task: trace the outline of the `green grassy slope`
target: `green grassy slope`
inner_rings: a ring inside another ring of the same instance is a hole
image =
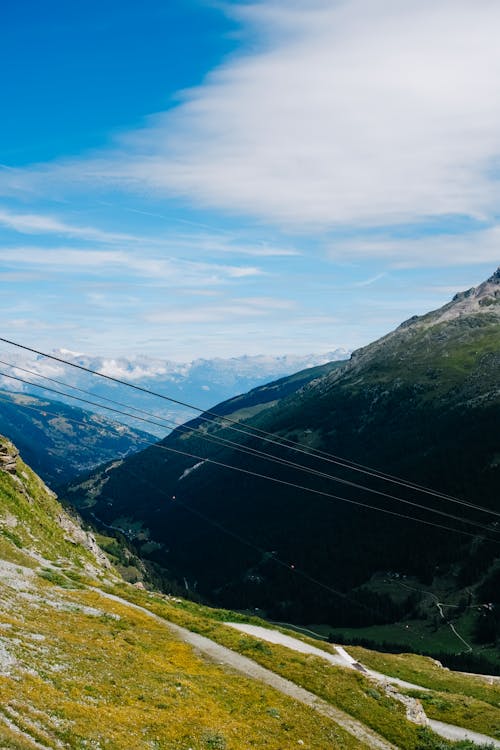
[[[160,624],[125,605],[107,601],[89,586],[113,585],[119,579],[91,536],[65,512],[45,485],[18,457],[16,449],[8,440],[0,439],[0,742],[5,749],[60,748],[85,748],[187,750],[266,748],[279,750],[285,741],[297,745],[300,740],[308,748],[338,747],[347,750],[361,750],[366,747],[330,721],[259,683],[234,675],[199,658]]]
[[[105,748],[109,750],[282,750],[298,746],[310,750],[364,750],[368,747],[328,718],[269,687],[202,658],[167,628],[170,621],[205,635],[302,686],[405,750],[446,750],[453,747],[470,750],[467,741],[454,745],[407,721],[403,707],[359,673],[330,666],[315,657],[309,657],[241,635],[223,624],[223,620],[239,618],[235,613],[212,609],[177,598],[139,589],[120,579],[97,547],[93,536],[81,529],[76,518],[70,518],[36,475],[20,460],[12,443],[1,439],[0,452],[0,746],[8,750]],[[493,719],[484,712],[484,706],[495,706],[499,695],[494,686],[485,686],[480,695],[469,689],[470,679],[458,677],[447,692],[447,702],[439,708],[441,718],[457,717],[457,723],[494,732]],[[429,678],[427,661],[418,667],[423,680]],[[464,697],[471,720],[456,705]],[[115,593],[122,601],[109,601],[100,591]],[[127,602],[143,607],[145,612],[132,608]]]

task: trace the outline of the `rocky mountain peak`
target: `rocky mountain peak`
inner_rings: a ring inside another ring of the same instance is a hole
[[[466,315],[475,315],[483,313],[492,313],[500,318],[500,266],[488,279],[476,287],[472,287],[462,292],[455,294],[451,301],[439,309],[422,316],[414,316],[401,324],[397,330],[416,327],[428,328],[438,324],[456,319]]]
[[[393,331],[369,345],[353,352],[350,359],[343,368],[337,370],[328,376],[332,382],[342,377],[344,373],[364,367],[383,352],[385,357],[395,347],[406,346],[406,342],[416,333],[427,330],[439,325],[471,316],[478,316],[482,315],[496,318],[500,321],[500,266],[488,279],[476,287],[472,287],[455,295],[450,302],[438,309],[423,315],[415,315],[402,323]]]
[[[500,265],[495,272],[493,274],[487,281],[487,283],[490,283],[500,285]]]
[[[438,323],[467,314],[475,314],[483,312],[493,312],[500,316],[500,266],[489,278],[477,287],[473,287],[463,292],[456,294],[451,301],[437,312],[438,318],[433,322]]]

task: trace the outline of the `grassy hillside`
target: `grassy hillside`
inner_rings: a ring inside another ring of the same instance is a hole
[[[70,518],[36,475],[20,460],[13,445],[2,438],[0,448],[0,746],[8,750],[50,750],[96,748],[114,750],[249,750],[282,750],[298,746],[310,750],[366,750],[373,745],[356,738],[354,728],[347,731],[336,721],[264,684],[203,657],[168,627],[172,622],[202,634],[303,687],[384,741],[409,750],[446,750],[453,747],[470,750],[470,742],[450,743],[408,721],[402,704],[355,670],[332,667],[316,657],[308,657],[236,632],[223,621],[245,619],[232,612],[213,609],[132,586],[119,578],[95,543],[93,536],[81,529],[77,518]],[[438,710],[444,721],[457,714],[457,702],[466,697],[474,719],[459,715],[461,726],[473,725],[495,737],[494,721],[483,706],[498,706],[498,688],[486,685],[479,694],[470,679],[458,675],[454,682],[445,676],[449,683],[446,705]],[[423,682],[428,677],[429,665],[425,659],[418,669]]]
[[[331,746],[354,750],[365,746],[313,711],[257,683],[229,673],[199,658],[160,624],[124,604],[107,601],[91,587],[115,584],[118,578],[91,535],[81,529],[76,519],[71,519],[38,477],[20,460],[13,445],[4,439],[0,440],[0,743],[3,748],[124,748],[167,748],[204,750],[210,748],[281,748],[285,737],[295,744],[304,735],[310,748]]]

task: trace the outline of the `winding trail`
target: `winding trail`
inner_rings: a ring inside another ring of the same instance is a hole
[[[139,611],[165,626],[181,640],[196,649],[200,654],[223,666],[228,667],[246,676],[260,681],[288,696],[312,708],[335,723],[369,747],[378,750],[399,750],[398,748],[366,726],[343,711],[333,706],[316,695],[246,657],[199,634],[177,625],[141,606],[96,588],[92,589],[103,597]],[[293,650],[318,656],[335,665],[358,669],[379,682],[393,684],[409,689],[427,690],[427,688],[395,678],[389,677],[364,667],[357,662],[341,647],[336,647],[337,654],[331,654],[276,630],[247,624],[226,622],[225,624],[246,633],[270,642],[283,645]],[[468,740],[480,746],[500,749],[500,741],[468,729],[430,719],[425,722],[437,734],[449,740]]]
[[[334,646],[337,653],[333,654],[275,630],[249,624],[225,622],[225,624],[238,630],[270,642],[288,647],[298,652],[305,653],[317,656],[335,665],[354,669],[381,682],[389,683],[410,690],[428,691],[427,688],[397,678],[389,677],[366,667],[352,658],[342,646]]]
[[[340,646],[335,646],[336,654],[332,654],[299,640],[275,630],[248,624],[227,622],[226,624],[240,631],[273,643],[282,645],[302,653],[308,653],[324,659],[335,665],[339,665],[349,668],[357,669],[380,683],[393,684],[406,689],[413,689],[421,691],[428,691],[428,689],[413,683],[387,676],[373,670],[365,668],[357,662]],[[435,720],[427,718],[426,723],[434,732],[444,738],[456,741],[467,740],[479,745],[500,748],[500,741],[483,734],[467,729]]]
[[[500,742],[485,735],[469,730],[465,730],[459,727],[435,720],[429,720],[429,725],[433,730],[435,732],[445,738],[453,741],[457,741],[466,739],[478,745],[496,748],[500,748]]]
[[[252,660],[203,636],[175,624],[153,613],[146,608],[99,589],[92,589],[102,596],[113,601],[141,612],[161,623],[184,642],[194,647],[200,654],[219,664],[232,669],[246,676],[260,681],[282,693],[312,708],[319,713],[335,722],[339,726],[365,744],[370,748],[377,750],[398,750],[398,748],[346,713],[292,682],[261,666]]]
[[[473,649],[470,643],[467,642],[456,629],[453,623],[448,621],[443,611],[443,606],[456,608],[457,605],[448,604],[439,601],[438,597],[433,593],[427,590],[413,587],[400,581],[393,581],[400,586],[408,590],[425,594],[431,597],[437,608],[441,619],[445,622],[456,637],[467,649],[467,653],[473,653]],[[391,583],[387,578],[384,582]]]

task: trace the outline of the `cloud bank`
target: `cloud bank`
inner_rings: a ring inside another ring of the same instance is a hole
[[[146,127],[121,138],[115,147],[94,157],[40,169],[39,176],[104,185],[115,183],[127,189],[184,197],[195,205],[229,211],[295,230],[323,229],[353,223],[373,226],[419,221],[438,216],[463,215],[486,221],[495,213],[499,198],[500,132],[500,48],[497,31],[500,26],[500,3],[492,0],[339,0],[335,2],[260,3],[230,8],[258,38],[249,54],[236,56],[210,74],[203,86],[186,92],[177,108],[151,118]],[[21,179],[8,173],[6,179]]]

